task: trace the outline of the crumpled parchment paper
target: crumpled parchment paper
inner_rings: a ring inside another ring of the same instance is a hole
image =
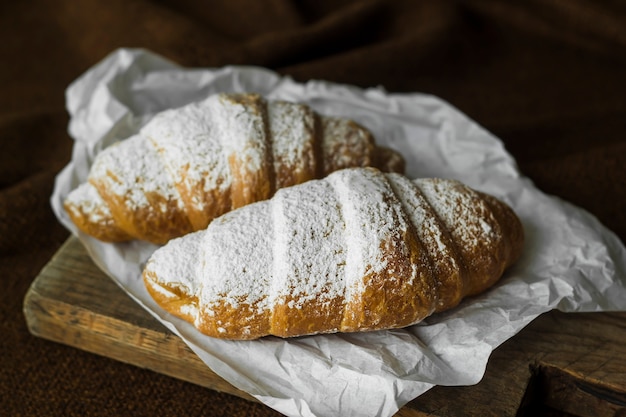
[[[279,412],[291,416],[388,416],[435,385],[471,385],[482,379],[490,353],[539,315],[555,308],[566,312],[626,310],[626,250],[618,238],[584,210],[541,192],[517,170],[516,164],[498,139],[440,98],[422,94],[390,94],[381,88],[364,89],[315,80],[302,84],[264,69],[251,67],[183,68],[146,50],[120,48],[70,84],[65,97],[70,115],[69,133],[76,140],[71,161],[58,176],[50,202],[59,221],[80,238],[95,262],[139,304],[186,342],[215,373]],[[134,133],[157,112],[201,99],[212,93],[254,91],[273,99],[284,99],[306,103],[322,114],[351,117],[371,130],[379,142],[402,152],[407,161],[407,176],[456,178],[471,186],[499,197],[514,209],[524,225],[526,240],[524,255],[493,289],[478,297],[465,300],[457,309],[430,317],[422,323],[406,329],[355,334],[321,335],[284,340],[273,337],[244,342],[217,340],[200,334],[190,325],[162,311],[147,293],[140,278],[143,265],[156,246],[145,243],[106,244],[79,233],[62,209],[62,201],[72,188],[85,181],[94,156],[103,148]]]

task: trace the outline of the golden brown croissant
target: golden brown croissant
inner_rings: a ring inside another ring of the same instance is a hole
[[[201,332],[214,337],[234,339],[253,339],[268,335],[287,337],[320,333],[361,331],[404,327],[418,322],[432,313],[454,308],[465,296],[478,294],[493,285],[520,255],[524,238],[521,223],[510,207],[493,197],[476,191],[456,181],[437,179],[410,180],[399,174],[381,172],[373,168],[354,168],[337,171],[322,179],[279,190],[272,199],[250,205],[223,215],[212,222],[206,230],[173,240],[153,253],[144,270],[143,279],[150,294],[165,310],[194,324]]]
[[[271,197],[277,189],[322,177],[331,172],[348,167],[375,166],[387,171],[403,172],[404,160],[395,152],[375,145],[372,135],[364,128],[349,120],[320,116],[307,106],[283,101],[268,101],[255,94],[216,94],[202,101],[159,113],[137,134],[106,149],[97,155],[86,182],[70,193],[64,204],[67,212],[79,229],[103,241],[145,240],[156,243],[163,243],[174,237],[205,228],[212,219],[232,209]]]

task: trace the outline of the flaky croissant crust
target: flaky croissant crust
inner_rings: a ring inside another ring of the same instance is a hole
[[[87,181],[70,193],[64,204],[67,213],[80,230],[101,240],[113,242],[139,239],[161,244],[175,237],[206,228],[211,220],[233,209],[271,197],[277,189],[301,183],[347,167],[375,166],[387,171],[403,172],[404,162],[399,154],[387,148],[377,147],[369,131],[351,120],[321,116],[305,105],[281,101],[269,101],[256,94],[216,94],[202,101],[159,113],[142,128],[139,133],[106,149],[96,156]]]
[[[194,324],[201,332],[214,337],[233,339],[253,339],[269,335],[289,337],[320,333],[364,331],[404,327],[418,322],[431,314],[453,308],[465,297],[481,293],[498,281],[506,268],[520,256],[524,239],[522,224],[511,208],[499,200],[452,180],[424,179],[410,180],[399,174],[384,173],[372,168],[342,169],[323,179],[280,190],[272,199],[247,206],[218,218],[205,230],[171,241],[152,255],[143,273],[144,282],[151,296],[166,310]]]

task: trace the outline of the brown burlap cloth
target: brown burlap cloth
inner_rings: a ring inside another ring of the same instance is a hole
[[[216,66],[246,64],[268,67],[302,82],[312,78],[362,86],[384,86],[388,91],[431,93],[445,99],[502,139],[524,173],[544,191],[561,197],[590,211],[626,241],[626,5],[623,1],[555,0],[532,0],[521,3],[485,0],[451,1],[246,0],[172,1],[33,0],[0,4],[0,308],[0,415],[5,416],[249,416],[277,415],[269,408],[31,336],[22,317],[22,299],[35,276],[68,236],[52,214],[49,203],[54,177],[70,158],[72,142],[66,131],[68,119],[64,106],[64,91],[69,83],[118,47],[144,47],[186,66]]]

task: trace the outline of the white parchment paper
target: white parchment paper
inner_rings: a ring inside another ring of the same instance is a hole
[[[381,88],[365,89],[319,81],[302,84],[264,69],[249,67],[228,67],[217,69],[185,69],[145,50],[121,49],[112,53],[69,86],[66,96],[70,118],[69,132],[75,140],[72,160],[58,176],[50,203],[61,223],[78,236],[98,265],[145,309],[186,342],[216,374],[287,416],[388,416],[435,385],[470,385],[481,380],[491,351],[542,313],[556,308],[566,312],[626,310],[626,250],[618,238],[584,210],[543,193],[519,173],[514,160],[499,140],[452,106],[438,98],[422,94],[389,94]],[[153,302],[139,279],[143,265],[156,246],[144,243],[105,244],[78,232],[62,209],[62,202],[69,191],[85,181],[93,157],[103,148],[134,133],[157,112],[201,99],[212,93],[254,91],[274,99],[279,98],[306,103],[322,114],[351,117],[371,130],[379,142],[402,152],[407,161],[407,176],[456,178],[479,190],[493,194],[511,205],[523,222],[526,235],[525,254],[494,288],[482,295],[467,300],[450,312],[435,315],[422,323],[407,329],[356,334],[321,335],[284,340],[272,337],[244,342],[218,340],[201,335],[190,325],[165,313]]]

